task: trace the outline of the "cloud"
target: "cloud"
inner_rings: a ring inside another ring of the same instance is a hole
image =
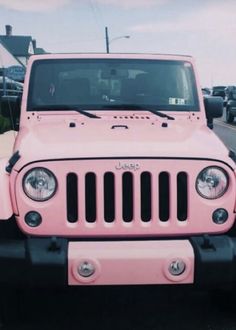
[[[236,3],[232,1],[228,1],[227,3],[223,3],[215,2],[214,5],[210,2],[206,5],[198,10],[191,13],[190,11],[184,13],[184,15],[176,15],[177,19],[173,20],[164,21],[158,20],[158,22],[149,22],[145,24],[140,24],[130,27],[130,31],[140,33],[153,33],[196,32],[205,32],[212,35],[215,35],[216,38],[222,37],[227,38],[227,33],[231,34],[236,32],[236,23],[235,19]]]
[[[51,11],[69,4],[83,5],[87,5],[88,2],[91,1],[91,4],[94,4],[119,7],[125,9],[131,9],[148,8],[165,4],[171,0],[41,0],[37,1],[33,0],[0,0],[0,5],[8,9],[24,12],[38,12]]]
[[[34,12],[42,12],[47,11],[54,10],[60,7],[62,7],[70,3],[72,1],[70,0],[42,0],[38,1],[30,0],[0,0],[0,6],[2,6],[8,9],[17,10],[15,11]]]
[[[137,8],[137,9],[142,7],[144,8],[148,8],[156,6],[163,5],[169,2],[171,0],[119,0],[94,0],[95,3],[107,5],[112,6],[121,7],[125,9],[133,9]]]

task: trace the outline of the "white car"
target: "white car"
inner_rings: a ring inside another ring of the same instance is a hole
[[[4,83],[2,75],[0,78],[0,96],[3,96],[5,92],[5,95],[17,96],[22,94],[23,90],[23,83],[18,82],[14,80],[12,80],[6,77],[5,80],[5,85],[6,83],[5,90],[4,92]]]

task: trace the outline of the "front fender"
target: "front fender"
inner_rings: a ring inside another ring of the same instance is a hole
[[[8,159],[4,158],[0,160],[0,220],[6,220],[10,218],[12,216],[13,212],[10,193],[10,186],[9,182],[10,178],[8,173],[7,173],[5,169],[7,164],[8,164]]]

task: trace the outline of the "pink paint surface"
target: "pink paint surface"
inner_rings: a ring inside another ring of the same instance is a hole
[[[177,241],[140,241],[136,242],[132,241],[118,242],[69,242],[68,285],[116,285],[123,284],[180,284],[193,283],[194,279],[194,254],[191,245],[187,240]],[[79,275],[77,271],[79,264],[84,261],[92,262],[96,269],[95,273],[90,277],[83,277]],[[186,266],[185,270],[181,275],[177,276],[171,275],[168,269],[171,262],[177,259],[179,259],[185,262]]]
[[[225,164],[214,161],[182,159],[135,159],[135,163],[139,163],[140,169],[131,171],[134,181],[134,217],[130,224],[122,220],[122,175],[125,170],[115,168],[121,162],[132,164],[133,160],[124,160],[118,159],[98,160],[67,160],[38,162],[25,167],[17,176],[15,186],[18,215],[18,224],[23,232],[28,234],[45,236],[50,235],[79,237],[88,236],[159,236],[170,236],[210,233],[223,233],[230,229],[235,219],[234,209],[236,192],[234,172]],[[36,167],[46,167],[54,173],[58,181],[58,189],[54,197],[44,202],[35,202],[26,196],[22,187],[22,181],[25,174],[29,169]],[[230,185],[225,195],[215,200],[210,200],[200,197],[195,188],[196,179],[201,170],[208,166],[220,166],[228,173]],[[158,174],[163,171],[169,172],[171,189],[170,196],[170,219],[165,222],[159,220],[158,202]],[[140,211],[140,174],[147,171],[151,173],[152,181],[152,216],[149,222],[142,222]],[[74,223],[67,222],[66,195],[66,177],[68,173],[76,173],[78,177],[78,221]],[[85,176],[89,171],[96,174],[97,189],[96,193],[97,207],[97,220],[93,223],[87,222],[85,218]],[[104,222],[104,209],[103,178],[105,172],[113,172],[115,176],[115,219],[113,223]],[[188,215],[186,221],[178,221],[177,216],[177,173],[182,171],[186,172],[188,176]],[[42,223],[39,227],[31,228],[24,221],[25,214],[31,210],[39,212],[42,217]],[[219,207],[227,209],[230,217],[224,224],[218,225],[212,221],[212,213]]]

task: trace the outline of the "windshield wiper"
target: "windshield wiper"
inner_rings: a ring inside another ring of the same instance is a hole
[[[90,118],[93,118],[100,119],[101,117],[94,114],[88,112],[84,110],[76,108],[73,109],[73,110]]]
[[[94,118],[99,119],[102,118],[94,114],[88,112],[77,107],[70,106],[66,105],[46,105],[48,106],[41,105],[43,106],[36,106],[30,109],[30,111],[59,111],[68,110],[75,111],[90,118]]]
[[[107,105],[103,106],[103,108],[109,110],[109,109],[126,110],[142,110],[150,112],[160,117],[169,119],[170,120],[175,120],[175,118],[166,114],[165,114],[160,111],[154,109],[150,109],[150,107],[148,107],[132,104],[116,104],[118,105],[112,104],[114,105]]]
[[[166,114],[163,113],[157,110],[149,109],[144,109],[142,110],[146,110],[154,114],[163,118],[166,118],[170,120],[175,120],[175,118]]]

